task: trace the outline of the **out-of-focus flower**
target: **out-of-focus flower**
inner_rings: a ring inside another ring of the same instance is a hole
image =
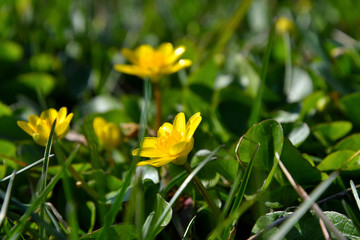
[[[279,17],[276,22],[275,27],[276,27],[276,31],[281,34],[286,33],[286,32],[290,33],[294,30],[294,26],[293,21],[286,17]]]
[[[100,117],[96,117],[93,121],[93,126],[95,133],[99,139],[102,145],[107,149],[113,149],[120,145],[122,142],[122,138],[123,136],[120,127],[115,124],[111,122],[107,122],[104,118]]]
[[[28,118],[28,122],[22,121],[17,122],[18,126],[31,136],[33,137],[34,141],[38,144],[42,146],[46,145],[49,137],[52,125],[55,119],[57,120],[54,131],[54,137],[59,139],[64,138],[70,129],[70,122],[73,116],[73,112],[67,115],[67,107],[63,107],[58,111],[52,108],[42,112],[40,117],[31,114]]]
[[[141,144],[141,148],[136,149],[131,153],[135,156],[147,157],[151,160],[141,161],[137,163],[138,166],[147,165],[151,165],[157,167],[168,164],[170,162],[180,165],[184,164],[187,160],[187,156],[192,149],[194,142],[193,135],[202,119],[199,112],[195,114],[189,119],[187,123],[185,121],[185,115],[181,111],[175,118],[173,124],[166,122],[160,127],[157,133],[157,137],[145,137]]]
[[[157,82],[161,76],[171,74],[191,65],[192,64],[191,60],[185,59],[179,59],[185,51],[185,47],[181,46],[174,49],[172,43],[163,43],[156,49],[149,45],[145,44],[140,46],[133,51],[127,48],[122,48],[122,53],[133,65],[119,64],[114,66],[115,70],[128,74],[138,76],[142,78],[149,77],[151,81]]]

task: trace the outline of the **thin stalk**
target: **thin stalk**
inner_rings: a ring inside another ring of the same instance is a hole
[[[217,219],[220,214],[219,208],[217,207],[209,193],[205,188],[201,181],[197,175],[195,175],[193,179],[194,182],[196,186],[205,200],[212,211],[213,214],[216,218]],[[184,162],[186,163],[183,165],[186,171],[190,174],[191,174],[193,170],[188,162]]]
[[[47,143],[45,150],[44,156],[44,160],[42,168],[42,172],[40,180],[40,192],[44,191],[46,187],[47,183],[47,174],[49,163],[51,148],[52,145],[55,128],[57,121],[57,119],[55,119],[52,125],[52,126]],[[46,198],[47,197],[43,198],[41,203],[40,206],[40,216],[45,222],[45,204]],[[39,226],[39,230],[41,239],[46,239],[46,233],[45,229],[41,223]]]
[[[262,66],[260,82],[258,89],[257,95],[254,101],[252,108],[250,117],[248,123],[248,127],[250,127],[254,124],[255,124],[260,121],[261,104],[263,96],[263,94],[265,86],[266,76],[271,53],[272,45],[274,37],[274,26],[272,26],[270,30],[268,41],[266,48],[266,51],[262,62]]]
[[[160,86],[158,82],[156,82],[153,84],[154,90],[154,96],[156,108],[156,113],[154,127],[154,131],[158,131],[156,130],[159,129],[162,119],[162,106]]]
[[[114,223],[116,216],[120,210],[122,206],[122,202],[125,196],[127,190],[131,183],[132,178],[135,172],[136,164],[140,157],[141,156],[135,156],[135,158],[127,172],[121,189],[119,193],[116,197],[112,205],[109,210],[106,214],[101,232],[97,235],[96,239],[106,239],[110,238],[109,235],[109,231],[110,225]],[[144,138],[147,124],[147,117],[150,103],[151,99],[151,83],[149,78],[145,78],[144,93],[144,104],[142,109],[140,122],[139,139],[139,144],[143,138]],[[141,143],[140,145],[141,148]]]
[[[14,225],[14,226],[11,230],[6,237],[8,238],[6,239],[17,239],[20,234],[23,230],[27,222],[29,217],[32,216],[33,213],[44,200],[49,193],[60,179],[62,175],[65,170],[71,163],[74,159],[78,151],[79,147],[79,145],[78,145],[71,154],[66,161],[59,172],[53,177],[47,186],[45,186],[44,190],[40,192],[40,194],[39,195],[35,195],[30,205],[26,210],[24,214],[20,219],[17,225]],[[44,225],[45,228],[48,224],[46,222],[45,223],[41,217],[38,222],[43,222],[43,224],[38,224],[41,225],[39,226]],[[38,215],[33,215],[36,216]]]
[[[316,214],[331,231],[335,234],[337,238],[343,240],[347,240],[336,227],[325,215],[319,206],[314,202],[327,188],[332,182],[340,173],[337,171],[333,172],[328,179],[324,181],[318,186],[315,189],[309,196],[302,187],[295,182],[291,175],[281,161],[278,153],[274,153],[279,163],[279,165],[285,175],[288,179],[290,183],[298,194],[304,201],[301,205],[299,209],[294,213],[292,217],[290,217],[288,221],[286,221],[276,234],[272,235],[270,239],[279,239],[285,236],[287,232],[291,229],[301,216],[311,207]]]

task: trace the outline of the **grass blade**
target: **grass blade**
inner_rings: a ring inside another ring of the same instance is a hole
[[[51,150],[52,143],[57,119],[55,119],[52,125],[50,133],[45,150],[44,157],[43,165],[42,168],[42,172],[39,185],[40,192],[43,191],[46,186],[47,182],[47,174],[49,163],[49,158]],[[45,198],[44,198],[40,206],[40,216],[45,222]],[[46,234],[45,229],[41,223],[39,226],[40,237],[41,235],[42,239],[46,239]]]
[[[320,183],[313,191],[309,196],[309,198],[305,200],[289,219],[282,225],[276,233],[271,236],[270,240],[284,239],[286,235],[291,229],[299,220],[311,207],[316,200],[320,197],[336,178],[339,174],[339,173],[340,172],[336,171],[329,175],[329,176],[326,180]]]
[[[79,149],[79,145],[78,145],[71,154],[66,161],[59,172],[55,175],[49,183],[39,195],[35,195],[30,205],[27,209],[24,215],[20,219],[18,224],[13,227],[9,233],[6,239],[17,239],[24,228],[26,223],[27,223],[29,217],[39,206],[43,201],[44,199],[55,186],[62,176],[63,173],[71,163],[74,159]],[[41,222],[45,222],[42,220],[41,218]]]
[[[0,227],[1,227],[4,220],[5,220],[8,207],[11,194],[12,187],[14,179],[16,174],[16,170],[13,170],[12,174],[9,176],[11,177],[8,185],[6,193],[4,199],[1,209],[0,214]]]
[[[176,192],[170,201],[169,204],[163,212],[162,214],[154,226],[151,232],[151,234],[145,239],[153,239],[155,238],[154,233],[156,233],[158,228],[159,228],[161,223],[176,201],[182,192],[191,181],[198,172],[209,162],[214,159],[215,154],[223,147],[221,146],[217,148],[208,156],[208,157],[197,166],[185,180]]]
[[[78,239],[78,228],[76,212],[75,200],[74,200],[69,180],[69,177],[66,170],[65,170],[62,176],[63,189],[64,189],[65,196],[67,203],[66,202],[67,214],[69,219],[69,223],[70,233],[69,239],[73,240],[74,239]],[[65,158],[64,154],[61,149],[57,144],[54,144],[54,148],[60,165],[63,165],[66,159]]]
[[[44,161],[44,158],[42,158],[33,163],[21,169],[15,173],[16,175],[21,173],[41,163]],[[11,178],[12,177],[12,173],[11,175],[5,177],[1,180],[0,181],[1,182],[3,182]],[[49,155],[49,158],[54,156],[54,154],[50,154],[52,155]]]
[[[122,202],[125,196],[127,190],[131,183],[132,176],[134,175],[135,170],[137,161],[139,160],[139,156],[136,156],[130,167],[127,172],[124,182],[121,189],[119,193],[116,197],[109,211],[107,212],[101,233],[98,235],[97,239],[107,239],[107,233],[110,226],[114,221],[116,216],[120,210]],[[144,105],[141,114],[140,124],[139,137],[139,144],[145,135],[147,123],[147,116],[150,103],[151,99],[151,83],[149,79],[145,77],[144,98]]]
[[[354,182],[351,180],[350,179],[350,183],[352,191],[352,192],[356,201],[357,205],[360,211],[360,199],[355,186]]]
[[[248,123],[248,127],[250,127],[254,124],[258,123],[260,119],[261,109],[261,105],[265,84],[267,71],[271,53],[274,36],[274,24],[272,24],[269,35],[265,54],[262,62],[262,66],[260,83],[258,88],[258,92],[253,104],[250,116]]]

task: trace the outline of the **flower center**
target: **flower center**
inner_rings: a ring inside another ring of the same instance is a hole
[[[139,60],[140,67],[141,66],[148,68],[159,68],[163,66],[165,61],[163,54],[156,52],[152,53],[154,54],[150,54],[142,56]]]
[[[182,137],[180,132],[174,130],[170,133],[168,132],[167,131],[165,136],[162,136],[158,138],[155,145],[158,150],[162,152],[169,152],[171,147],[177,143],[180,142]]]

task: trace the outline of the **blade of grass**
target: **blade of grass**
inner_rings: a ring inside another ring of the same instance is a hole
[[[44,159],[42,168],[42,172],[40,180],[39,187],[40,192],[42,192],[46,186],[47,182],[47,174],[49,163],[49,158],[51,150],[52,143],[57,119],[55,119],[52,125],[49,137],[46,146],[44,155]],[[45,222],[45,198],[44,198],[40,206],[40,216]],[[41,223],[39,226],[39,232],[42,239],[46,239],[46,233],[45,229]]]
[[[106,215],[104,223],[100,233],[97,238],[100,240],[109,238],[108,234],[110,225],[113,223],[119,211],[120,211],[122,202],[125,196],[127,190],[131,183],[131,179],[135,172],[136,164],[141,156],[135,156],[135,158],[127,172],[121,189],[119,193],[116,197],[112,205]],[[139,144],[145,135],[147,123],[147,115],[151,99],[151,83],[149,79],[145,77],[144,98],[144,105],[141,114],[140,124],[139,137]],[[142,226],[137,226],[140,228]]]
[[[240,218],[240,216],[248,210],[254,204],[255,200],[256,199],[251,199],[253,200],[246,201],[241,204],[235,211],[234,213],[228,215],[230,216],[223,221],[219,223],[221,224],[217,226],[210,234],[208,239],[210,240],[215,239],[224,239],[224,237],[222,235],[225,230],[229,228],[229,226],[232,226],[235,221]]]
[[[347,216],[352,220],[353,224],[357,230],[359,233],[360,231],[360,225],[359,216],[358,212],[354,213],[353,209],[350,206],[343,198],[341,201],[343,208],[344,209]]]
[[[240,205],[242,201],[250,176],[252,169],[253,164],[255,157],[256,154],[260,146],[260,143],[258,143],[252,156],[248,166],[245,172],[244,177],[242,180],[237,196],[231,209],[230,214],[234,213],[235,211]]]
[[[274,24],[272,24],[269,34],[266,50],[262,63],[262,67],[261,74],[260,83],[258,88],[258,92],[253,104],[250,116],[248,123],[248,127],[250,127],[254,124],[258,123],[260,119],[261,105],[265,84],[267,71],[270,58],[271,52],[274,36]]]
[[[352,192],[356,201],[357,205],[360,211],[360,199],[354,183],[351,179],[350,181],[350,185],[351,185]]]
[[[318,185],[308,197],[306,193],[300,186],[295,183],[290,174],[280,160],[279,156],[276,152],[275,154],[281,168],[293,187],[304,200],[304,201],[300,206],[294,213],[279,229],[276,233],[271,236],[271,240],[281,239],[285,238],[286,235],[291,229],[299,220],[311,207],[315,212],[323,221],[328,228],[336,235],[338,239],[344,240],[346,239],[328,218],[324,215],[322,211],[315,202],[331,184],[336,178],[339,174],[339,171],[336,171],[329,175],[329,177]]]
[[[189,236],[191,228],[195,222],[196,214],[190,221],[186,229],[182,238],[182,240],[188,240],[189,238]]]
[[[241,205],[250,176],[252,169],[255,156],[260,146],[260,143],[258,143],[249,162],[249,164],[247,168],[246,169],[244,174],[238,174],[243,176],[241,179],[240,187],[231,209],[229,215],[234,215]],[[222,236],[227,238],[226,234],[227,232],[231,232],[230,229],[234,227],[237,219],[236,217],[233,222],[228,227],[228,231],[224,231],[225,236]],[[224,212],[223,218],[228,213],[226,212]],[[221,222],[224,221],[222,217]]]
[[[74,159],[79,149],[80,144],[79,146],[78,144],[77,146],[68,158],[60,170],[52,179],[42,192],[38,195],[35,195],[30,205],[27,209],[24,215],[20,218],[19,223],[12,228],[7,237],[7,239],[17,239],[20,233],[21,233],[27,222],[29,217],[39,206],[52,189],[53,189],[62,176],[63,173],[71,163]],[[42,218],[41,217],[41,222],[44,222]]]
[[[192,180],[197,173],[209,162],[214,159],[215,154],[223,147],[221,146],[220,146],[210,153],[208,157],[197,166],[185,180],[179,188],[171,199],[168,205],[162,213],[158,220],[155,224],[151,230],[149,235],[145,238],[148,239],[153,239],[155,238],[155,234],[159,228],[161,223],[176,201],[181,194],[182,192]]]
[[[193,179],[194,182],[197,188],[198,189],[205,200],[210,208],[214,216],[217,217],[221,214],[220,213],[219,209],[216,205],[206,189],[205,188],[198,176],[195,175]],[[188,173],[189,174],[191,174],[193,170],[188,162],[185,162],[183,166]]]
[[[74,240],[79,239],[78,234],[78,226],[76,213],[76,209],[75,202],[72,192],[69,180],[69,178],[66,169],[62,175],[63,190],[64,188],[65,198],[67,203],[66,206],[67,211],[66,212],[69,219],[68,222],[69,222],[70,234],[69,239]],[[58,146],[55,142],[54,147],[59,163],[59,165],[63,165],[66,159],[65,158],[64,154],[59,146]],[[68,170],[70,166],[71,167],[69,164]]]
[[[238,151],[240,144],[244,137],[243,135],[239,140],[235,149],[235,155],[242,168],[243,169],[238,169],[237,177],[232,185],[231,189],[229,193],[226,201],[224,205],[223,209],[219,218],[219,222],[222,222],[223,218],[224,219],[228,212],[232,203],[238,188],[243,178],[246,168],[246,167],[242,162],[239,156]]]
[[[43,162],[44,160],[44,158],[42,158],[33,163],[21,169],[15,173],[17,175],[37,165]],[[11,178],[12,174],[10,175],[5,177],[1,180],[0,181],[1,182],[3,182]],[[55,155],[53,154],[52,154],[48,157],[52,157]]]
[[[1,208],[0,215],[0,228],[2,225],[4,220],[5,220],[9,203],[10,198],[11,194],[11,192],[14,180],[16,174],[16,170],[13,170],[7,189],[3,203]]]
[[[60,239],[63,240],[67,239],[63,233],[55,229],[47,223],[42,221],[42,220],[37,213],[31,213],[30,217],[36,222],[39,224],[43,224],[49,233],[55,237],[56,239]],[[22,213],[25,213],[27,210],[29,205],[21,203],[15,199],[11,198],[10,199],[10,205],[15,207],[17,209]],[[5,199],[5,195],[7,195],[2,191],[0,189],[0,198]],[[9,232],[5,233],[8,234],[8,233]],[[6,239],[8,238],[3,238]]]

